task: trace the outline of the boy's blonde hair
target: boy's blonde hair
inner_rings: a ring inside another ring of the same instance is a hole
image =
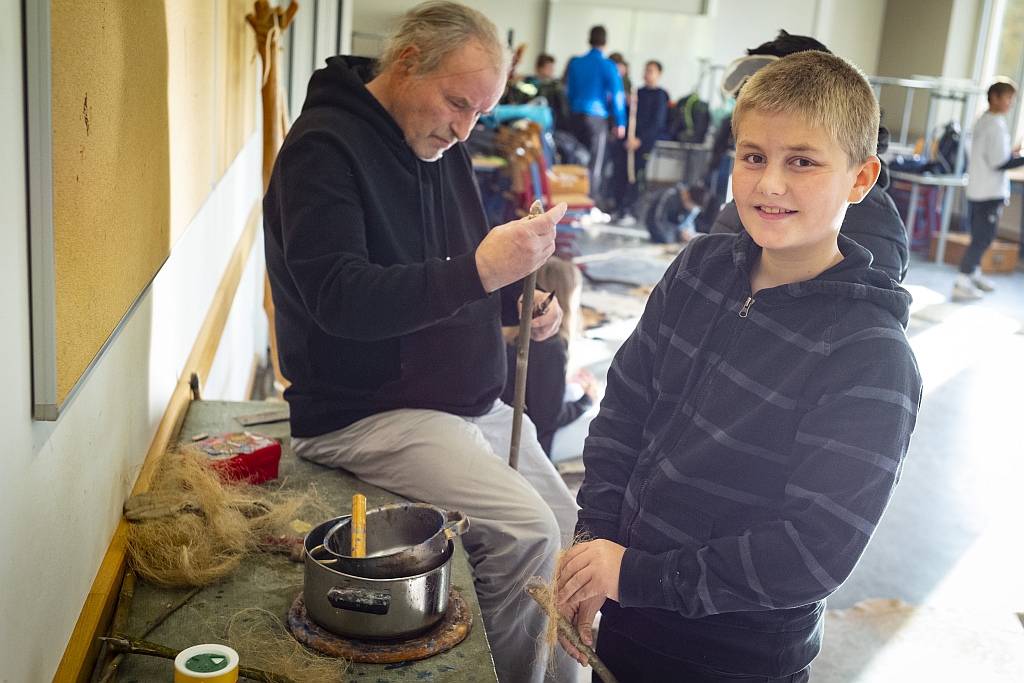
[[[787,113],[804,115],[811,126],[821,126],[846,153],[851,167],[864,162],[876,153],[880,116],[878,104],[871,86],[860,69],[840,57],[820,51],[804,51],[786,56],[758,70],[743,86],[738,96],[732,118],[734,130],[738,132],[744,117],[753,111],[769,114]]]

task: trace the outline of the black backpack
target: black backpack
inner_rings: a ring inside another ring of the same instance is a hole
[[[661,224],[659,212],[664,213],[673,195],[679,195],[681,183],[667,188],[658,188],[647,190],[637,201],[635,212],[641,226],[646,228],[650,234],[652,242],[665,244],[679,242],[679,236],[675,225],[666,226]]]
[[[590,151],[580,143],[575,136],[570,133],[563,130],[554,130],[553,137],[556,150],[561,164],[573,164],[581,166],[588,166],[590,159]]]
[[[954,172],[955,168],[957,155],[961,141],[961,135],[959,126],[954,120],[946,124],[944,132],[939,141],[937,147],[937,161],[938,167],[935,172],[950,174]]]
[[[670,138],[680,142],[695,143],[699,144],[704,142],[710,123],[710,111],[707,103],[701,100],[697,93],[693,93],[685,98],[681,98],[669,111],[667,125],[669,129]]]

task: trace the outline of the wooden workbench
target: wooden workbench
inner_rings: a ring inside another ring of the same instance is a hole
[[[269,611],[285,622],[289,608],[303,586],[303,566],[280,556],[265,555],[247,559],[237,573],[217,584],[207,587],[148,636],[147,640],[178,649],[210,640],[206,624],[222,622],[245,608],[258,607]],[[461,543],[457,542],[452,569],[452,584],[470,604],[473,617],[472,629],[466,639],[449,651],[430,658],[401,665],[352,664],[342,681],[382,683],[407,683],[411,681],[496,683],[496,676],[473,583],[470,565]],[[369,506],[404,501],[400,496],[359,481],[345,471],[332,469],[297,459],[290,448],[289,422],[249,426],[248,431],[277,439],[283,444],[279,479],[268,484],[283,485],[288,489],[305,490],[311,482],[336,511],[333,516],[349,513],[351,497],[356,491],[367,496]],[[235,417],[285,408],[285,403],[192,401],[180,433],[182,440],[203,432],[212,435],[242,430]],[[140,633],[142,626],[189,589],[160,589],[140,581],[137,585],[126,631],[131,635]],[[173,665],[171,661],[129,654],[119,668],[117,679],[120,683],[150,683],[173,680]],[[314,525],[325,520],[305,520]]]

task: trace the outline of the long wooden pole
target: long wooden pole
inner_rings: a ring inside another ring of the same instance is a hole
[[[628,119],[627,142],[632,143],[636,136],[637,112],[637,97],[634,89],[629,93],[630,110]],[[627,151],[627,166],[628,182],[631,184],[636,184],[635,155],[636,150],[631,147]]]
[[[529,349],[537,274],[535,270],[524,279],[522,305],[520,317],[520,325],[517,343],[516,377],[513,401],[513,421],[510,448],[509,464],[514,469],[518,470],[519,453],[523,412],[525,408],[525,393],[527,376]],[[529,219],[543,214],[543,206],[540,200],[535,200],[530,209]]]
[[[299,8],[298,4],[293,0],[286,9],[279,7],[271,7],[268,0],[257,0],[254,4],[254,11],[245,17],[255,31],[258,51],[263,62],[263,75],[261,92],[263,125],[263,162],[262,173],[264,193],[268,187],[274,163],[287,131],[286,103],[283,96],[278,74],[279,49],[283,31],[287,29]],[[267,314],[271,364],[274,370],[276,383],[285,388],[290,384],[282,374],[278,358],[276,332],[274,321],[275,312],[268,275],[264,274],[264,308]]]
[[[295,1],[291,2],[287,8],[271,7],[268,0],[258,0],[254,5],[254,11],[246,16],[247,21],[255,31],[257,42],[257,48],[263,63],[263,74],[261,91],[263,124],[263,182],[264,192],[268,187],[272,169],[286,132],[281,124],[281,115],[284,102],[281,96],[281,89],[278,73],[279,51],[282,35],[292,21],[299,7]]]

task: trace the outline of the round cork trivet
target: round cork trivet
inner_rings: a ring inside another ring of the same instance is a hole
[[[445,615],[436,625],[422,633],[403,640],[382,641],[357,639],[339,635],[324,628],[308,615],[304,601],[304,593],[299,593],[288,614],[288,625],[294,637],[302,644],[320,653],[357,662],[383,664],[419,660],[447,651],[465,639],[472,627],[472,614],[468,604],[458,591],[451,589]]]

